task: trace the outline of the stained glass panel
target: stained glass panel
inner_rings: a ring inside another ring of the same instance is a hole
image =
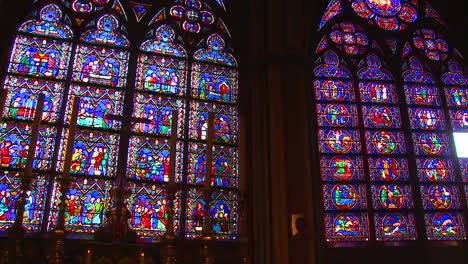
[[[460,87],[453,87],[451,88],[447,88],[446,90],[446,94],[447,102],[448,102],[450,106],[457,107],[464,107],[464,108],[468,107],[468,88]]]
[[[374,209],[384,209],[389,210],[402,209],[409,209],[413,208],[413,205],[411,187],[408,185],[403,185],[388,184],[384,185],[371,185],[372,197],[373,205]]]
[[[133,122],[133,131],[139,133],[147,133],[162,136],[170,136],[172,127],[172,111],[177,109],[178,113],[177,126],[178,136],[182,137],[185,112],[185,105],[182,100],[143,93],[137,93],[135,96],[135,105],[133,115],[134,118],[143,118],[148,120],[150,122]]]
[[[168,139],[159,139],[139,137],[134,136],[131,140],[128,155],[128,177],[138,180],[148,180],[160,182],[169,182],[170,162],[170,144]],[[182,179],[182,164],[183,160],[182,149],[182,143],[176,144],[175,179],[179,183]]]
[[[450,114],[452,126],[454,130],[463,130],[468,129],[468,110],[450,110]]]
[[[365,185],[345,184],[324,184],[322,189],[323,195],[324,210],[344,210],[365,209],[367,206]]]
[[[397,103],[397,99],[394,85],[386,83],[378,82],[360,82],[359,87],[361,99],[362,102],[379,103]]]
[[[59,7],[53,4],[49,4],[41,9],[39,13],[39,20],[30,20],[24,23],[19,27],[18,31],[39,35],[61,38],[65,39],[69,39],[73,36],[71,29],[67,26],[60,22],[61,16],[62,18],[62,13]]]
[[[186,86],[185,82],[186,78],[185,76],[186,72],[186,64],[185,60],[171,57],[164,57],[153,55],[146,55],[142,54],[139,58],[136,84],[137,89],[138,89],[161,93],[166,93],[180,95],[184,95]]]
[[[64,79],[67,73],[67,69],[70,57],[71,45],[63,41],[46,39],[17,35],[11,56],[8,71],[12,73],[16,73],[34,76],[49,77],[53,77],[59,79]]]
[[[193,58],[199,61],[211,62],[217,64],[233,66],[237,66],[237,63],[232,55],[226,52],[225,51],[225,43],[221,36],[217,34],[213,34],[208,37],[207,42],[207,49],[200,49],[194,53]]]
[[[191,91],[192,96],[201,99],[220,102],[235,103],[237,100],[237,70],[230,68],[208,64],[197,63],[193,63],[192,68],[192,73],[191,82],[192,86]]]
[[[320,152],[325,153],[336,153],[340,154],[349,153],[359,153],[361,150],[360,139],[358,131],[354,130],[347,130],[325,129],[319,129],[319,148]]]
[[[186,53],[183,47],[174,43],[175,37],[175,33],[173,29],[166,25],[162,25],[156,30],[155,34],[155,38],[146,41],[141,45],[140,49],[143,51],[175,56],[180,57],[185,57]]]
[[[86,32],[81,36],[81,40],[85,42],[99,44],[121,47],[128,47],[129,43],[125,36],[121,34],[117,33],[119,25],[117,18],[112,15],[106,14],[101,17],[97,22],[97,30],[91,30]]]
[[[383,106],[377,105],[379,106],[362,106],[362,108],[364,119],[364,126],[371,128],[400,128],[401,124],[400,111],[398,107],[391,107]]]
[[[124,87],[126,83],[126,79],[128,62],[128,53],[124,51],[120,51],[109,48],[99,48],[86,45],[79,45],[77,48],[73,73],[72,77],[74,81],[120,87]]]
[[[319,27],[320,30],[328,21],[329,21],[334,17],[341,13],[343,10],[342,3],[341,5],[341,0],[331,0],[327,7],[325,12],[322,17]]]
[[[129,223],[140,237],[147,238],[161,237],[165,234],[168,222],[168,206],[165,186],[153,184],[137,183],[129,183],[129,189],[131,190],[131,194],[126,203],[131,215]],[[178,234],[180,217],[180,194],[176,193],[174,204],[174,216],[173,220],[174,230]]]
[[[317,121],[319,126],[342,127],[355,127],[358,125],[357,110],[354,105],[332,104],[317,104]]]
[[[2,123],[0,126],[0,166],[4,168],[12,168],[17,169],[24,168],[26,164],[29,148],[29,140],[32,127],[29,125],[24,124]],[[39,131],[36,148],[35,157],[33,164],[33,169],[46,170],[50,169],[52,161],[52,156],[54,148],[55,128],[51,127],[46,127],[42,126]]]
[[[43,121],[54,123],[57,122],[57,118],[61,105],[63,85],[62,83],[49,81],[26,78],[20,77],[8,76],[5,81],[5,87],[7,90],[6,103],[3,114],[3,117],[33,121],[33,119],[39,92],[44,94],[44,102],[42,118]]]
[[[408,169],[408,164],[407,160],[403,158],[383,157],[377,158],[368,158],[370,177],[371,181],[381,182],[382,181],[388,182],[391,181],[404,181],[408,180],[409,176]]]
[[[411,128],[415,129],[434,130],[434,129],[441,130],[445,130],[445,125],[444,116],[442,110],[437,109],[425,108],[409,108],[408,111],[410,119]]]
[[[111,129],[118,130],[120,129],[121,122],[110,118],[111,115],[121,116],[123,107],[123,95],[122,91],[105,89],[96,87],[72,85],[70,94],[69,94],[67,103],[65,120],[68,124],[71,119],[71,109],[73,106],[73,100],[76,96],[80,96],[80,100],[78,112],[77,123],[78,126],[83,126],[93,128]]]
[[[333,80],[315,80],[314,83],[316,100],[338,101],[353,102],[355,99],[355,97],[351,81]]]
[[[238,171],[238,154],[237,149],[228,147],[215,145],[213,146],[212,161],[211,186],[228,187],[237,187],[238,181],[237,175]],[[190,158],[188,172],[188,183],[199,185],[204,184],[206,171],[206,148],[204,144],[191,143],[189,146],[189,152]]]
[[[425,159],[417,159],[418,176],[420,181],[438,182],[449,181],[454,181],[454,170],[453,165],[451,160],[447,160],[438,158],[429,158]]]
[[[187,202],[188,207],[187,210],[187,217],[185,229],[186,237],[189,238],[199,238],[203,233],[204,214],[210,214],[212,218],[212,230],[216,239],[236,239],[237,237],[238,228],[237,224],[238,218],[237,213],[238,209],[237,200],[237,195],[235,192],[226,190],[218,190],[214,191],[211,197],[212,201],[208,213],[205,207],[206,203],[203,198],[201,190],[195,189],[190,189],[188,193]]]
[[[429,213],[425,215],[425,220],[426,226],[427,236],[429,240],[462,240],[466,239],[465,226],[462,213],[442,212],[437,212],[433,213]]]
[[[77,131],[72,149],[71,167],[70,172],[77,174],[83,174],[97,176],[115,176],[116,165],[117,161],[119,136],[112,133],[87,131],[83,130],[84,131]],[[65,144],[61,144],[59,154],[58,167],[63,170],[65,155]],[[62,142],[67,142],[68,138],[68,129],[62,136]]]
[[[415,153],[418,155],[450,155],[450,148],[448,148],[449,144],[448,136],[446,134],[428,133],[413,133],[413,139],[415,147]]]
[[[110,180],[96,179],[91,179],[75,178],[75,180],[71,183],[70,188],[66,195],[68,199],[65,212],[65,227],[67,231],[78,233],[93,233],[105,223],[106,219],[106,213],[109,207],[110,203],[109,191],[112,187],[112,183]],[[59,205],[61,193],[60,192],[60,186],[58,183],[54,189],[54,193],[51,205],[51,211],[49,223],[49,230],[55,227],[58,215]]]
[[[399,213],[394,212],[390,213],[377,213],[374,218],[376,225],[376,239],[386,241],[411,240],[415,240],[417,236],[416,223],[413,214]]]
[[[365,241],[369,240],[369,230],[368,217],[366,213],[347,213],[327,213],[325,216],[325,237],[326,241]]]
[[[321,174],[323,181],[351,181],[362,180],[364,179],[363,162],[361,157],[332,156],[322,156],[320,160]]]
[[[423,202],[423,206],[425,210],[440,210],[461,209],[461,203],[460,196],[458,190],[456,186],[440,185],[425,185],[420,187]]]
[[[225,106],[203,102],[193,101],[191,104],[191,109],[189,123],[189,133],[191,138],[197,140],[206,140],[208,129],[208,112],[214,112],[214,119],[213,123],[214,127],[214,142],[218,143],[233,144],[237,144],[238,130],[238,123],[237,108],[234,106]]]
[[[21,194],[22,195],[20,173],[4,171],[0,175],[0,230],[6,230],[12,226],[15,220],[17,209],[15,206]],[[27,192],[26,202],[24,206],[25,209],[23,219],[23,226],[27,232],[35,232],[40,231],[44,210],[47,188],[47,181],[45,176],[35,176]]]
[[[406,151],[404,141],[404,135],[400,132],[378,131],[366,131],[365,134],[366,136],[367,150],[369,154],[404,154]]]

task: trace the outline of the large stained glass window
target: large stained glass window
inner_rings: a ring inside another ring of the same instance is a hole
[[[466,78],[461,61],[439,30],[430,27],[418,19],[421,4],[413,0],[351,0],[347,1],[331,1],[318,28],[323,37],[315,49],[316,55],[313,86],[313,127],[320,162],[317,183],[321,183],[322,215],[325,242],[328,246],[343,242],[379,243],[397,245],[414,240],[466,240],[466,203],[468,196],[468,152],[466,147],[468,122],[468,91]],[[368,21],[369,25],[379,32],[379,39],[372,39],[367,33],[367,27],[355,27],[351,30],[342,13],[350,13]],[[411,37],[406,43],[399,39],[397,31],[410,31],[400,34]],[[391,68],[386,62],[401,60],[401,65],[393,64]],[[346,2],[350,8],[341,8]],[[417,26],[413,29],[409,28],[409,24]],[[386,44],[390,49],[382,49]]]
[[[50,172],[54,170],[53,154],[56,148],[58,116],[64,99],[65,81],[68,72],[71,50],[70,40],[73,35],[69,25],[63,21],[62,11],[54,4],[42,6],[36,17],[23,23],[19,28],[11,53],[10,61],[3,88],[6,93],[5,106],[1,114],[3,118],[0,127],[0,146],[1,150],[0,159],[0,229],[4,231],[14,222],[16,215],[15,202],[22,193],[21,184],[21,179],[27,158],[32,130],[32,123],[39,94],[44,94],[44,101],[42,119],[43,124],[39,130],[33,167],[35,172],[33,182],[27,190],[27,198],[23,220],[24,225],[27,231],[40,231],[43,219]]]

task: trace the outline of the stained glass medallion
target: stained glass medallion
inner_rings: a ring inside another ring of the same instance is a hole
[[[412,198],[412,194],[410,186],[404,185],[387,184],[385,185],[373,185],[371,186],[373,205],[374,209],[385,209],[389,210],[406,209],[411,209],[413,206]]]
[[[357,116],[357,112],[356,107],[352,105],[332,104],[317,104],[318,125],[321,126],[344,127],[356,127],[358,122]]]
[[[423,200],[423,206],[425,210],[435,210],[460,209],[461,207],[460,195],[456,186],[442,185],[425,185],[420,187],[421,193]]]
[[[362,108],[364,119],[364,126],[371,128],[400,128],[401,124],[400,111],[398,107],[391,107],[383,106],[377,105],[379,106],[362,106]]]
[[[411,129],[421,129],[428,130],[441,129],[441,130],[445,129],[445,125],[444,116],[442,110],[437,109],[425,108],[409,108],[408,111],[410,118]]]
[[[325,184],[323,187],[323,194],[324,210],[343,210],[364,209],[367,207],[365,185],[343,184],[339,184],[333,185],[329,184]]]
[[[413,133],[413,139],[415,146],[415,151],[417,155],[448,155],[450,152],[446,146],[449,146],[449,142],[448,138],[446,134],[430,133]]]
[[[328,157],[330,156],[322,156],[320,161],[321,173],[323,181],[348,181],[363,180],[364,176],[363,169],[363,165],[362,158],[358,157],[336,156]]]
[[[359,88],[362,102],[379,103],[397,103],[397,99],[394,85],[389,83],[375,82],[359,82]]]
[[[450,110],[450,114],[452,126],[454,130],[461,130],[468,129],[468,110]]]
[[[436,212],[432,213],[425,214],[425,220],[426,226],[427,236],[429,240],[462,240],[466,239],[465,226],[462,213],[442,212]]]
[[[453,161],[439,158],[430,158],[422,159],[417,159],[417,164],[419,179],[421,181],[437,182],[450,181],[454,181],[454,174],[452,162]]]
[[[348,101],[346,102],[354,101],[355,96],[351,82],[347,81],[335,80],[315,80],[314,83],[315,91],[317,100],[342,101]]]
[[[433,29],[426,28],[422,28],[414,33],[413,40],[413,44],[415,48],[421,50],[425,55],[428,59],[436,61],[443,60],[447,57],[447,53],[449,49],[448,45],[445,39],[434,31]]]
[[[367,214],[363,213],[351,213],[347,212],[345,213],[327,213],[325,216],[325,238],[327,242],[336,241],[367,241],[369,238],[368,223],[368,219]]]
[[[403,154],[406,152],[404,143],[404,139],[403,134],[399,132],[377,131],[376,132],[366,131],[365,136],[366,134],[367,147],[368,153],[373,154]]]
[[[369,40],[367,36],[361,28],[349,22],[343,22],[333,26],[331,31],[329,37],[334,44],[341,50],[350,55],[354,55],[363,54],[366,50],[369,43]]]
[[[185,31],[193,33],[198,33],[202,30],[214,23],[215,17],[202,3],[202,1],[198,0],[187,0],[183,1],[176,1],[177,4],[170,8],[170,12],[171,16],[181,21],[182,23],[182,27]]]
[[[376,239],[386,241],[411,240],[415,240],[417,236],[416,225],[414,217],[412,214],[400,213],[393,212],[391,213],[377,213],[374,218],[375,218],[376,228]]]
[[[454,107],[468,107],[468,88],[462,87],[452,87],[446,89],[446,97],[449,104]]]
[[[321,129],[319,132],[319,148],[322,153],[335,153],[339,154],[350,153],[357,153],[361,151],[360,139],[358,131],[352,130],[351,131],[347,130],[325,129]]]
[[[407,160],[403,158],[385,157],[381,157],[377,158],[368,158],[369,167],[370,179],[375,182],[379,182],[383,181],[386,182],[399,180],[400,181],[404,181],[408,180],[408,167]]]
[[[429,105],[438,106],[441,104],[439,94],[436,87],[432,86],[416,84],[410,85],[405,84],[404,86],[407,104],[422,105]]]

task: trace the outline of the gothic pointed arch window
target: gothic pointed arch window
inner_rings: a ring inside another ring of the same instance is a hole
[[[447,240],[466,240],[466,186],[463,176],[466,169],[466,159],[463,155],[463,140],[457,140],[457,136],[462,137],[464,130],[464,94],[466,86],[465,76],[455,50],[449,46],[444,36],[444,23],[434,30],[433,23],[442,23],[435,10],[423,1],[332,0],[326,9],[319,26],[322,37],[315,49],[316,61],[314,71],[313,93],[314,117],[317,123],[316,130],[317,150],[320,157],[320,181],[322,201],[323,238],[327,245],[353,242],[374,243],[378,241]],[[423,7],[427,12],[423,19],[418,17]],[[379,31],[378,39],[372,37],[374,31]],[[359,26],[348,21],[360,21]]]
[[[14,203],[21,193],[21,178],[24,168],[33,115],[38,93],[45,93],[44,109],[34,164],[35,179],[28,193],[23,224],[30,232],[49,232],[58,225],[60,196],[66,195],[65,228],[72,238],[89,238],[111,221],[108,217],[117,200],[111,194],[119,188],[130,195],[121,203],[130,211],[128,223],[141,242],[158,241],[168,230],[168,185],[173,177],[176,186],[173,225],[176,235],[184,239],[196,239],[208,234],[219,240],[233,240],[238,238],[237,194],[238,186],[238,162],[237,63],[232,51],[229,32],[215,10],[226,10],[225,1],[174,1],[170,3],[152,3],[148,1],[84,0],[34,1],[35,13],[20,26],[15,40],[4,84],[7,97],[1,120],[0,229],[4,232],[16,219]],[[72,140],[70,173],[72,180],[67,193],[60,193],[61,175],[64,169],[66,143]],[[79,97],[76,136],[69,139],[73,103]],[[170,175],[171,151],[175,152],[175,173]],[[140,31],[130,31],[130,25],[143,27],[147,34],[138,35]],[[212,145],[212,164],[207,164],[207,148]],[[176,149],[171,150],[170,143],[172,133],[176,133]],[[213,129],[208,126],[209,112],[214,114]],[[172,132],[172,120],[174,112],[177,116],[176,130]],[[209,216],[212,223],[207,231],[204,222]],[[208,133],[213,133],[213,143],[208,142]],[[211,195],[208,199],[203,193],[209,188]],[[211,175],[206,176],[207,166],[211,167]]]

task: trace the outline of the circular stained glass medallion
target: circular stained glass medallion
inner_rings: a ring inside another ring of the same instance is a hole
[[[456,221],[452,215],[448,213],[443,213],[442,212],[435,214],[433,217],[432,223],[434,227],[434,235],[439,236],[447,236],[459,234],[458,225],[457,221]]]
[[[340,101],[345,99],[346,95],[344,89],[344,85],[342,81],[338,81],[328,80],[323,83],[323,87],[324,96],[329,100],[336,100]]]
[[[399,163],[396,159],[392,158],[378,158],[376,162],[377,164],[377,168],[380,176],[382,180],[387,181],[396,180],[399,178],[400,174]]]
[[[339,126],[341,127],[347,125],[349,121],[350,115],[348,109],[343,105],[328,105],[325,110],[326,114],[326,120],[329,125],[334,126]]]
[[[386,214],[382,220],[383,235],[388,236],[392,236],[405,237],[408,235],[407,232],[407,221],[404,216],[401,215],[396,213],[389,213],[391,214]]]
[[[351,237],[355,237],[359,235],[360,233],[360,224],[361,226],[359,219],[354,215],[350,213],[344,213],[337,216],[336,216],[333,222],[333,235],[336,236]]]
[[[385,131],[380,131],[373,134],[373,141],[375,148],[379,153],[384,154],[389,154],[393,153],[396,149],[396,141],[394,135],[389,132]]]
[[[327,144],[332,151],[336,153],[348,153],[352,146],[352,139],[350,133],[346,131],[342,130],[333,130],[328,133],[327,138]]]
[[[391,209],[399,209],[403,207],[404,207],[404,194],[401,189],[401,188],[395,185],[385,185],[380,188],[379,192],[380,198],[379,200],[381,204],[384,208]]]
[[[421,135],[419,139],[421,146],[422,151],[426,154],[431,155],[437,155],[441,153],[442,149],[442,147],[441,140],[437,134],[431,133],[425,133]]]
[[[448,171],[448,166],[445,161],[438,158],[430,158],[424,161],[424,172],[427,180],[435,182],[436,181],[444,181],[447,177],[449,170]]]
[[[428,196],[431,206],[435,209],[446,209],[450,208],[452,201],[452,196],[449,189],[446,187],[442,185],[435,185],[430,187],[428,191]]]
[[[341,181],[345,180],[349,180],[353,178],[355,171],[355,167],[354,163],[350,158],[346,157],[334,157],[330,162],[330,170],[332,173],[332,177],[337,180]]]
[[[385,17],[389,17],[397,15],[400,12],[402,5],[400,0],[365,0],[365,1],[367,5],[374,13]]]
[[[391,111],[388,107],[384,106],[375,106],[371,108],[370,113],[370,119],[373,125],[377,127],[382,128],[391,127],[391,126],[393,122],[391,116]]]
[[[415,113],[417,122],[419,127],[419,128],[426,129],[435,129],[438,125],[438,121],[439,121],[438,117],[438,113],[436,110],[432,109],[423,108],[421,109],[417,109]]]

